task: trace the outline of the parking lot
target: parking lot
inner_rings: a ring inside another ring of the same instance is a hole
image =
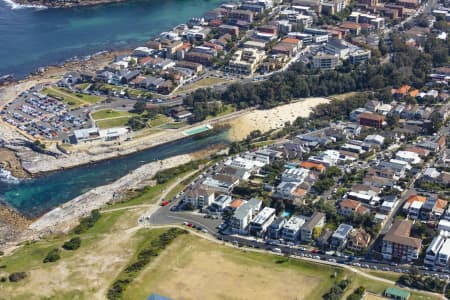
[[[68,138],[72,133],[76,129],[91,127],[91,122],[89,118],[87,109],[80,109],[72,111],[65,104],[58,100],[40,93],[35,89],[31,89],[22,93],[12,102],[6,105],[1,112],[3,121],[4,121],[16,127],[20,130],[35,138],[43,138],[51,140],[62,140]]]

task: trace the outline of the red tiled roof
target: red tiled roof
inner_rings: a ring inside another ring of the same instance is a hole
[[[360,202],[355,200],[349,199],[345,199],[340,203],[340,207],[343,208],[349,208],[353,210],[356,210],[361,204]]]

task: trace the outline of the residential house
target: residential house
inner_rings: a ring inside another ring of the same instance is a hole
[[[206,187],[200,186],[196,186],[186,191],[184,195],[183,202],[187,203],[191,205],[195,208],[203,208],[209,206],[214,201],[215,197],[214,191]]]
[[[359,124],[363,126],[373,127],[377,128],[381,128],[383,125],[385,121],[384,116],[372,113],[364,112],[359,115]]]
[[[323,173],[324,172],[326,168],[325,165],[324,165],[320,163],[316,163],[307,161],[304,161],[300,163],[300,167],[304,169],[309,169],[307,170],[315,171],[321,173]]]
[[[405,220],[398,220],[392,225],[390,229],[384,237],[382,243],[382,252],[383,258],[389,260],[393,259],[397,259],[401,261],[410,261],[418,259],[419,255],[422,245],[422,240],[416,238],[410,237],[412,224]]]
[[[349,54],[350,50],[349,46],[342,40],[335,38],[330,38],[324,48],[324,52],[325,52],[331,55],[336,55],[341,59],[347,59]]]
[[[218,192],[225,193],[227,194],[231,192],[234,187],[235,186],[239,184],[239,178],[222,174],[218,174],[210,177],[205,178],[202,184],[211,188],[212,189],[216,190]]]
[[[371,241],[371,237],[369,233],[362,229],[353,229],[350,233],[348,237],[347,248],[352,251],[359,252],[363,251],[368,248],[369,245]]]
[[[230,219],[230,223],[231,229],[233,233],[243,234],[247,234],[248,226],[253,218],[259,211],[261,207],[262,202],[258,199],[252,198],[252,199],[244,203],[235,210],[233,215]]]
[[[336,250],[340,251],[344,249],[347,243],[349,234],[353,229],[354,228],[350,225],[342,223],[338,227],[334,232],[331,237],[330,243],[330,247],[334,250]]]
[[[441,249],[446,240],[446,239],[443,235],[439,235],[435,237],[434,237],[432,241],[428,247],[426,251],[426,254],[424,260],[424,264],[427,266],[434,266],[436,261],[438,257],[439,252]]]
[[[448,267],[448,266],[450,259],[450,239],[446,239],[441,248],[439,251],[437,258],[435,262],[436,265],[444,267]]]
[[[316,241],[316,245],[321,249],[323,250],[327,250],[329,247],[330,240],[333,233],[333,231],[327,228],[324,228],[319,236]]]
[[[313,58],[313,67],[325,70],[334,69],[339,65],[339,57],[335,55],[328,54],[322,53],[317,53]]]
[[[368,207],[363,206],[361,202],[349,199],[345,199],[339,203],[339,210],[340,214],[341,214],[348,217],[353,215],[354,214],[362,215],[367,214],[371,211],[367,208]]]
[[[298,216],[293,216],[283,225],[282,234],[282,239],[286,241],[294,242],[294,243],[298,241],[300,235],[300,231],[301,227],[305,224],[306,221],[304,217]]]
[[[268,238],[270,239],[277,240],[281,238],[282,236],[282,229],[286,222],[286,219],[282,217],[278,217],[280,218],[275,219],[269,227],[267,232],[268,234]]]
[[[231,196],[223,194],[221,194],[217,197],[215,197],[211,204],[209,209],[210,211],[219,212],[223,211],[223,210],[231,204],[233,200]]]
[[[325,224],[326,219],[326,215],[324,213],[318,212],[314,212],[312,216],[307,220],[300,230],[300,240],[303,242],[308,242],[312,241],[314,230],[316,228],[323,228]]]
[[[262,209],[250,223],[249,228],[249,233],[252,235],[259,236],[263,236],[265,233],[267,229],[272,223],[274,220],[276,215],[276,211],[274,208],[266,207]]]

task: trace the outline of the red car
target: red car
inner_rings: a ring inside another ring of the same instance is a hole
[[[170,203],[167,201],[163,201],[161,204],[161,206],[166,206]]]
[[[189,223],[186,225],[189,227],[193,227],[193,224]]]

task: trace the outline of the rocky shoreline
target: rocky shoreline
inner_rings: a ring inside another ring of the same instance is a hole
[[[0,250],[10,253],[22,242],[32,240],[36,240],[50,234],[61,233],[66,233],[78,223],[79,218],[88,215],[92,210],[101,208],[108,203],[113,202],[119,197],[132,189],[139,188],[159,171],[184,164],[192,160],[192,155],[185,154],[176,156],[163,160],[152,162],[144,165],[121,178],[110,184],[95,188],[53,209],[36,220],[32,222],[10,208],[6,206],[0,206]]]
[[[26,178],[30,176],[30,175],[22,166],[21,162],[14,151],[10,149],[4,148],[0,148],[0,169],[3,169],[8,171],[11,172],[11,175],[17,178]]]
[[[22,216],[22,215],[12,208],[0,202],[0,250],[6,246],[11,243],[15,243],[20,236],[26,231],[31,221]]]

